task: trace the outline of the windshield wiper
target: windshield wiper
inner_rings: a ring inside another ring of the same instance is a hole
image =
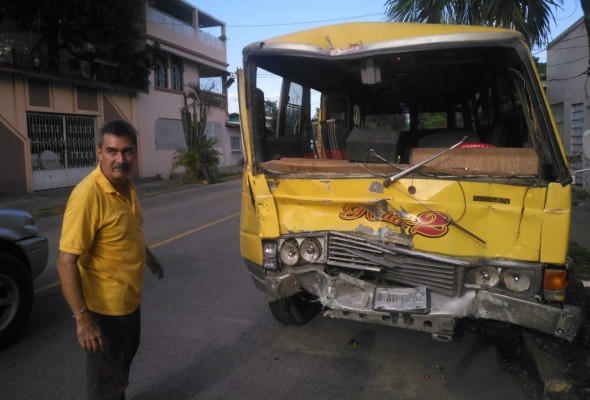
[[[385,187],[389,187],[393,183],[412,172],[433,160],[454,149],[464,143],[468,136],[465,136],[462,140],[450,147],[413,166],[406,169],[384,180],[383,185]]]

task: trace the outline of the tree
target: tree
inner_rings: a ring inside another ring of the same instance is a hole
[[[182,125],[187,147],[177,150],[174,156],[172,167],[173,171],[182,166],[186,169],[185,176],[186,181],[203,181],[209,183],[215,182],[217,175],[217,168],[220,162],[218,151],[215,148],[217,139],[206,136],[207,118],[211,109],[223,109],[224,105],[222,98],[210,88],[201,88],[198,83],[189,83],[184,95],[184,105],[181,109]]]
[[[70,74],[74,71],[79,73],[83,64],[89,65],[88,77],[101,81],[128,86],[140,89],[146,87],[151,65],[149,50],[141,42],[139,29],[144,2],[140,0],[100,0],[3,0],[0,5],[0,21],[13,21],[10,25],[5,25],[0,37],[5,39],[11,34],[5,29],[16,29],[17,32],[34,34],[35,39],[30,48],[20,48],[16,50],[29,52],[21,57],[30,60],[30,65],[16,65],[20,67],[31,67],[56,74]]]
[[[278,113],[278,101],[276,100],[270,100],[266,99],[264,102],[265,112],[265,116],[269,118],[270,120],[270,127],[273,131],[276,130],[277,121]]]
[[[554,9],[562,5],[564,0],[435,0],[386,0],[385,4],[386,12],[386,18],[391,21],[457,24],[491,26],[501,27],[514,29],[522,33],[530,47],[543,46],[550,37],[550,26],[551,20],[555,21]],[[590,0],[582,0],[582,2],[590,2]]]

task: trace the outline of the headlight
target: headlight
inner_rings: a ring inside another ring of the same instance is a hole
[[[320,257],[322,253],[322,247],[320,243],[317,239],[311,238],[307,238],[309,239],[305,239],[301,242],[300,249],[300,254],[302,259],[306,262],[313,262],[317,261]]]
[[[486,286],[491,287],[496,286],[499,281],[499,277],[498,270],[493,267],[485,266],[487,267],[482,267],[478,268],[474,271],[472,277],[475,284],[482,286]]]
[[[531,286],[532,280],[529,274],[521,270],[515,269],[509,269],[503,272],[503,282],[506,288],[512,291],[520,293],[528,290]]]
[[[284,265],[291,266],[296,265],[299,261],[299,247],[297,242],[295,239],[291,239],[284,242],[281,247],[280,252],[280,257],[281,261]]]

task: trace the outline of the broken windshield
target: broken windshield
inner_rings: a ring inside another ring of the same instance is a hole
[[[422,167],[412,169],[413,173],[435,176],[506,177],[539,180],[556,180],[555,152],[549,144],[543,143],[547,128],[539,123],[532,99],[539,94],[529,92],[530,76],[517,51],[510,47],[495,47],[491,46],[396,52],[391,51],[365,57],[334,59],[324,56],[300,56],[288,51],[251,55],[247,63],[254,115],[253,127],[257,161],[262,168],[275,173],[364,174],[388,177],[421,163]],[[260,89],[260,82],[280,82],[279,95],[267,94]],[[425,163],[427,159],[463,140],[462,144],[452,152]]]

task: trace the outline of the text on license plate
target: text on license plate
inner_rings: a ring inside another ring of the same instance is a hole
[[[409,312],[413,311],[418,312],[424,312],[428,310],[429,306],[427,289],[425,287],[407,288],[399,288],[377,287],[374,294],[373,301],[373,309],[379,311],[386,311]]]

